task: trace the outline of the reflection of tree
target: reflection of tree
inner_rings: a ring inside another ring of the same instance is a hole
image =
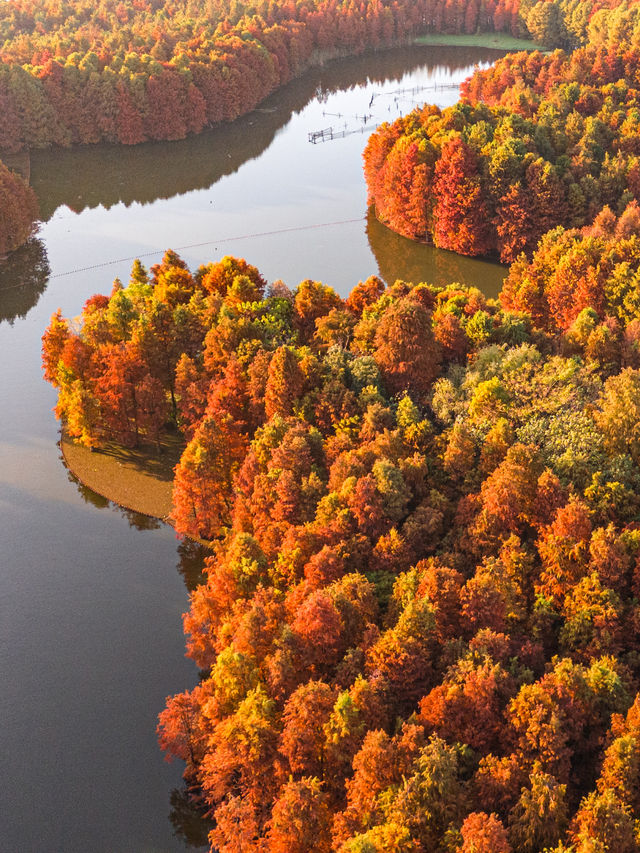
[[[114,504],[117,508],[123,517],[127,519],[129,526],[141,531],[152,530],[159,529],[165,522],[154,517],[142,514],[118,505]]]
[[[244,163],[261,155],[271,143],[279,130],[314,97],[361,85],[374,85],[396,80],[420,67],[432,69],[439,67],[452,71],[467,67],[480,60],[496,58],[496,52],[459,48],[411,47],[338,60],[311,70],[265,100],[259,109],[233,122],[177,142],[147,143],[135,146],[90,145],[67,150],[33,151],[31,155],[31,183],[38,197],[43,218],[47,221],[58,207],[65,204],[76,211],[101,205],[108,208],[118,203],[146,203],[210,186],[226,175],[234,174]]]
[[[103,509],[108,507],[110,503],[106,498],[94,492],[82,483],[75,474],[71,471],[61,450],[60,440],[58,446],[60,450],[59,459],[63,466],[66,472],[68,481],[76,486],[76,488],[83,501],[99,509]]]
[[[170,798],[171,810],[169,818],[174,830],[176,837],[180,839],[190,848],[208,848],[208,833],[213,827],[213,822],[205,817],[204,813],[198,808],[197,802],[190,794],[185,786],[181,789],[174,789],[171,793]]]
[[[179,561],[177,567],[178,571],[183,578],[185,585],[190,592],[194,590],[198,585],[204,582],[203,569],[205,557],[211,554],[210,549],[190,539],[183,539],[178,546],[178,553]]]
[[[415,242],[397,234],[381,224],[369,209],[366,229],[370,247],[376,259],[380,275],[389,285],[399,278],[409,282],[425,282],[441,286],[454,282],[477,287],[489,297],[496,297],[501,289],[506,272],[506,268],[496,263],[465,257],[427,245]]]
[[[46,287],[50,271],[46,250],[42,242],[34,237],[4,260],[0,260],[0,322],[7,320],[11,325],[17,317],[24,317],[35,306]]]

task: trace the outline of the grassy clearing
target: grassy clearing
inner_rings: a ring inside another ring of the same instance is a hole
[[[61,447],[67,466],[80,482],[98,494],[126,509],[170,522],[173,470],[179,459],[185,444],[177,436],[164,439],[162,445],[162,454],[158,455],[157,448],[153,446],[130,449],[111,444],[99,450],[92,451],[75,443],[63,433]]]
[[[415,43],[421,45],[444,46],[461,46],[490,48],[505,51],[530,51],[539,50],[545,52],[545,48],[532,41],[519,39],[504,33],[487,33],[450,35],[433,33],[415,38]]]

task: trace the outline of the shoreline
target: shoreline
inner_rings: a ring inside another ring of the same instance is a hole
[[[63,426],[58,444],[65,467],[79,484],[122,509],[167,524],[175,530],[175,526],[171,513],[172,507],[173,471],[180,459],[185,445],[179,436],[163,436],[162,443],[163,452],[159,457],[155,445],[145,445],[132,449],[110,442],[105,447],[92,450],[76,443],[65,432]],[[191,540],[211,549],[214,543],[204,539],[175,532],[177,537]]]
[[[62,428],[59,444],[65,466],[78,482],[100,496],[126,510],[164,522],[173,527],[171,515],[172,501],[173,469],[179,460],[182,445],[175,441],[165,442],[163,455],[159,457],[138,449],[132,450],[112,444],[94,451],[75,443]]]
[[[205,125],[198,133],[189,132],[175,142],[193,136],[199,136],[222,125],[232,124],[236,119],[261,110],[261,105],[270,97],[288,85],[311,71],[327,64],[367,54],[375,54],[405,47],[472,47],[504,52],[535,51],[549,52],[546,48],[532,41],[516,38],[505,33],[485,32],[471,35],[467,34],[450,35],[446,34],[428,33],[419,36],[398,39],[386,45],[367,46],[362,49],[352,51],[342,48],[316,49],[309,59],[308,63],[289,79],[273,88],[252,109],[244,110],[235,118]],[[174,140],[145,139],[132,145],[120,142],[110,142],[102,139],[95,143],[78,143],[67,146],[54,145],[38,146],[32,150],[64,148],[71,150],[77,147],[89,147],[93,145],[108,144],[124,149],[157,141],[165,142]],[[24,147],[15,152],[10,152],[10,156],[30,155],[32,148]]]
[[[530,40],[520,39],[505,33],[487,32],[475,34],[459,34],[453,35],[434,33],[430,33],[420,36],[416,36],[412,43],[419,46],[458,47],[471,47],[493,49],[508,52],[532,51],[549,52],[547,48]]]
[[[450,249],[437,247],[433,241],[410,236],[394,228],[378,216],[375,208],[375,204],[371,204],[368,209],[379,224],[393,233],[403,238],[419,245],[429,246],[442,252],[448,252],[459,257],[501,266],[508,271],[509,265],[501,261],[499,256],[483,255],[465,255]]]

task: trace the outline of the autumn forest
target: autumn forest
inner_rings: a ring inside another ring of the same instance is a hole
[[[210,850],[228,853],[639,853],[640,843],[640,3],[611,0],[479,0],[239,2],[12,2],[0,7],[0,145],[5,148],[176,139],[254,109],[271,91],[322,58],[391,45],[420,35],[501,32],[533,41],[542,49],[507,55],[467,79],[453,108],[425,105],[373,132],[363,154],[370,206],[381,223],[407,237],[465,255],[499,258],[509,267],[498,300],[458,283],[359,281],[345,299],[321,281],[269,282],[251,262],[230,255],[192,270],[174,250],[149,267],[136,260],[129,281],[116,280],[109,295],[93,295],[72,321],[55,312],[41,342],[44,377],[58,390],[56,414],[73,440],[97,451],[111,443],[159,455],[168,436],[184,448],[174,474],[172,521],[179,536],[207,544],[205,579],[192,593],[184,622],[188,655],[201,671],[197,687],[169,697],[157,724],[160,748],[182,763],[191,799],[212,821]],[[7,170],[0,183],[31,222],[37,215],[25,184]]]

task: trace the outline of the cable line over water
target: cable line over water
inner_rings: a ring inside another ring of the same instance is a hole
[[[350,219],[326,222],[307,225],[288,227],[267,231],[214,239],[196,243],[175,247],[174,251],[179,252],[221,243],[225,243],[249,239],[324,228],[356,223],[364,221],[365,217],[358,217]],[[49,280],[119,264],[157,255],[165,250],[156,249],[133,256],[106,261],[87,266],[53,274],[49,276]],[[2,288],[6,291],[11,288]],[[23,285],[14,285],[18,287]]]

